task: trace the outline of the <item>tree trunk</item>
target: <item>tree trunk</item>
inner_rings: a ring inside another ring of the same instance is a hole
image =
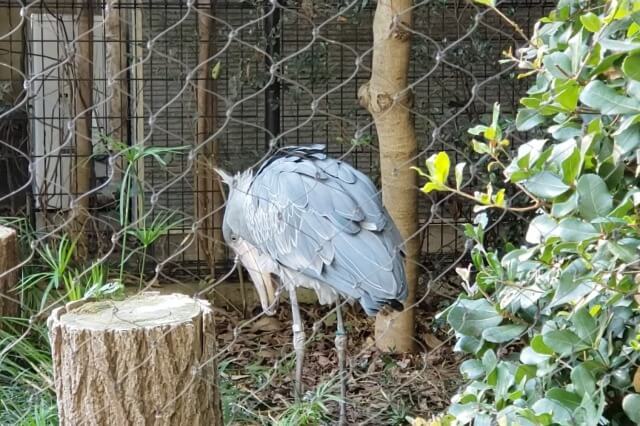
[[[405,263],[409,294],[405,307],[414,304],[417,279],[416,263],[420,247],[415,236],[418,227],[417,206],[416,174],[409,167],[415,165],[417,147],[412,112],[412,92],[407,89],[410,52],[410,33],[407,29],[411,27],[412,21],[410,8],[414,2],[410,0],[378,0],[373,25],[374,42],[371,79],[360,88],[358,94],[360,102],[373,116],[379,141],[383,202],[404,238],[411,238],[406,244],[407,258]],[[414,309],[406,309],[403,313],[381,314],[376,318],[376,344],[379,349],[386,351],[408,352],[414,350]]]
[[[0,225],[0,317],[15,317],[19,315],[20,302],[17,287],[19,279],[19,269],[14,269],[18,264],[18,255],[17,234],[15,230]]]
[[[177,294],[163,295],[153,292],[120,301],[75,302],[54,310],[48,320],[53,362],[54,379],[61,425],[89,424],[97,425],[222,425],[221,408],[217,384],[216,351],[213,313],[208,302]]]
[[[72,174],[72,188],[74,205],[71,212],[73,237],[77,242],[77,257],[85,258],[87,251],[86,225],[89,214],[89,192],[91,188],[93,143],[92,138],[93,77],[93,32],[94,0],[87,0],[80,10],[77,23],[78,39],[76,43],[74,75],[74,106],[75,128],[74,137],[75,153]]]
[[[215,278],[215,264],[223,260],[225,255],[221,232],[223,199],[218,175],[213,171],[217,161],[217,151],[215,141],[209,139],[216,129],[217,99],[212,94],[215,89],[215,80],[211,75],[214,65],[210,59],[214,54],[216,26],[215,21],[210,17],[215,13],[211,1],[201,2],[201,12],[198,22],[199,46],[198,60],[199,66],[196,93],[198,115],[196,141],[199,148],[196,163],[196,217],[201,222],[200,231],[197,236],[200,249],[207,260],[211,275]]]
[[[109,95],[110,99],[109,110],[109,136],[116,140],[126,144],[129,142],[128,129],[128,85],[126,49],[128,30],[127,20],[120,0],[109,0],[108,6],[105,10],[105,28],[107,55],[108,78],[110,79]],[[119,182],[125,166],[123,156],[119,156],[113,175],[114,182]]]

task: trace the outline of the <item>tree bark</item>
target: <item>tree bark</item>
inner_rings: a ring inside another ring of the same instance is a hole
[[[109,0],[108,6],[105,10],[105,27],[108,77],[110,81],[109,90],[109,136],[120,142],[127,144],[129,139],[128,130],[128,78],[126,70],[127,66],[126,49],[128,27],[120,0]],[[120,181],[121,175],[126,166],[121,155],[119,156],[113,175],[114,181]]]
[[[373,25],[374,42],[371,79],[360,88],[358,94],[360,102],[373,116],[379,141],[383,202],[404,238],[408,240],[406,246],[407,258],[405,264],[409,295],[405,307],[414,304],[417,279],[417,262],[419,247],[415,234],[418,228],[417,207],[416,175],[409,167],[415,165],[417,147],[412,112],[412,92],[407,89],[410,57],[410,33],[407,29],[411,27],[412,21],[411,12],[412,0],[378,0]],[[414,309],[407,309],[401,313],[379,314],[376,320],[376,344],[379,349],[386,351],[409,352],[414,350]]]
[[[83,258],[87,251],[87,242],[85,226],[89,215],[89,198],[88,193],[91,189],[93,144],[92,139],[93,74],[93,32],[94,0],[87,0],[80,10],[77,23],[78,39],[76,43],[74,75],[76,81],[71,83],[75,85],[74,96],[74,107],[75,127],[74,138],[75,152],[72,176],[73,200],[75,204],[71,211],[72,217],[72,231],[77,243],[77,256]]]
[[[18,252],[17,235],[16,231],[8,227],[0,226],[0,317],[15,317],[19,315],[20,311],[20,306],[19,295],[17,289],[19,278],[19,269],[14,269],[18,264]]]
[[[197,236],[200,249],[207,261],[212,277],[214,277],[216,263],[222,261],[225,255],[221,232],[223,199],[218,175],[213,171],[217,161],[217,151],[215,141],[207,139],[215,132],[216,125],[217,100],[213,94],[215,87],[215,80],[211,75],[213,64],[210,59],[214,55],[216,27],[212,17],[215,12],[211,0],[202,2],[202,7],[198,22],[199,46],[198,61],[199,65],[196,92],[198,118],[197,123],[196,142],[200,146],[197,157],[196,168],[196,218],[201,221],[201,229]]]
[[[54,310],[48,320],[53,362],[53,368],[59,415],[61,425],[89,424],[98,425],[222,425],[221,406],[217,387],[216,350],[213,312],[208,302],[177,294],[142,293],[138,296],[121,301],[74,302]]]

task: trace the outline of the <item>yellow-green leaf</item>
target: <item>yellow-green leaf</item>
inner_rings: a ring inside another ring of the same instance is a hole
[[[450,161],[448,155],[444,152],[439,152],[438,154],[434,154],[426,160],[426,164],[432,181],[439,184],[444,184],[446,181],[449,173],[450,167]]]
[[[602,23],[600,19],[596,14],[590,12],[581,16],[580,19],[581,22],[586,29],[591,32],[594,33],[600,30],[602,26]]]
[[[578,83],[572,80],[570,80],[561,91],[557,94],[555,98],[558,103],[563,107],[570,111],[574,111],[577,107],[580,91],[580,87]]]
[[[491,151],[489,146],[485,143],[473,139],[472,142],[472,147],[475,152],[481,154],[490,153]]]
[[[494,197],[494,204],[501,207],[504,206],[505,198],[505,189],[500,189],[496,194]]]
[[[491,7],[495,7],[495,0],[474,0],[475,2],[476,3],[484,5]]]
[[[440,191],[445,189],[443,185],[441,184],[436,183],[432,182],[428,182],[421,188],[422,192],[427,193],[427,194],[433,191]]]
[[[221,70],[221,62],[219,61],[212,67],[211,72],[211,77],[213,80],[217,80],[219,78]]]

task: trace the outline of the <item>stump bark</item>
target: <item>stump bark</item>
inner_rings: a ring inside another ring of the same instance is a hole
[[[19,279],[19,271],[16,267],[18,264],[18,255],[17,234],[15,230],[4,226],[0,226],[0,317],[15,317],[19,315],[20,302],[17,287]]]
[[[177,294],[163,295],[155,293],[146,293],[121,301],[92,301],[74,302],[53,311],[48,321],[53,360],[54,377],[59,415],[61,425],[222,425],[222,413],[217,384],[216,350],[213,312],[208,302]]]

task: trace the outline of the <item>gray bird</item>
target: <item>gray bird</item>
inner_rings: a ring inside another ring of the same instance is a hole
[[[274,314],[280,287],[289,292],[293,318],[293,344],[296,354],[295,393],[300,397],[305,335],[295,291],[297,286],[314,289],[321,304],[336,304],[338,330],[336,344],[341,370],[343,374],[346,339],[339,301],[340,297],[358,301],[368,316],[388,307],[401,311],[408,292],[403,262],[404,254],[401,236],[382,203],[377,190],[369,178],[345,162],[327,157],[324,145],[282,147],[255,171],[250,169],[232,176],[221,170],[216,170],[229,188],[223,224],[223,235],[226,242],[249,273],[259,296],[263,310],[268,315]],[[342,394],[341,417],[344,417],[344,399],[346,391],[346,376],[341,374]]]

